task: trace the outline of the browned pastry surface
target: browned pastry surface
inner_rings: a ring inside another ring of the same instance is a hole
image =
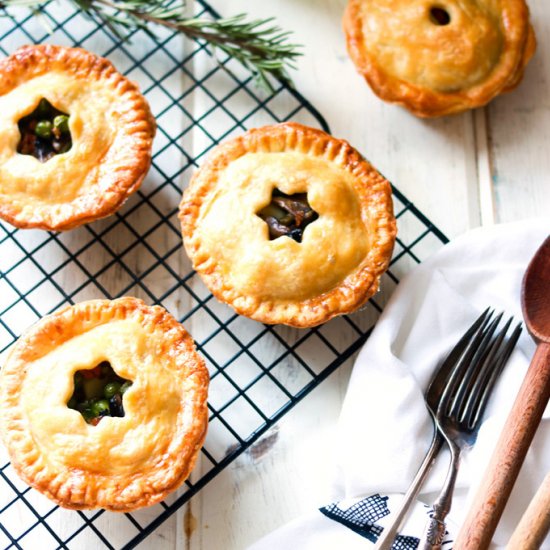
[[[16,342],[0,372],[0,432],[15,469],[22,479],[62,506],[74,509],[103,508],[116,511],[125,511],[155,504],[180,485],[190,473],[206,434],[208,373],[203,361],[196,352],[192,339],[182,326],[162,308],[148,306],[138,299],[127,297],[112,301],[100,300],[84,302],[61,310],[42,319]],[[73,375],[78,371],[92,369],[107,360],[117,374],[133,383],[124,395],[124,417],[105,417],[96,425],[87,424],[80,412],[66,406],[73,391]]]
[[[520,82],[525,67],[535,50],[535,36],[529,21],[529,13],[525,0],[447,0],[434,2],[430,0],[350,0],[344,16],[344,27],[349,52],[354,63],[377,95],[385,100],[403,105],[418,116],[427,117],[444,115],[484,105],[500,93],[512,89]]]
[[[195,175],[181,202],[180,213],[185,246],[195,268],[216,297],[232,306],[238,313],[266,323],[282,323],[299,327],[315,326],[337,315],[354,311],[378,290],[380,277],[389,264],[396,233],[395,219],[393,215],[390,184],[348,143],[315,129],[293,123],[285,123],[252,130],[217,147]],[[274,189],[288,196],[306,194],[311,207],[319,217],[306,227],[299,243],[286,235],[270,240],[268,224],[257,214],[270,202]]]
[[[137,190],[150,166],[152,143],[156,127],[147,102],[134,84],[118,73],[110,62],[82,49],[49,45],[24,46],[0,63],[0,217],[17,227],[65,230],[110,214],[119,208],[129,195]],[[43,97],[57,109],[68,114],[72,145],[69,151],[55,156],[46,162],[41,162],[31,155],[19,154],[17,150],[21,137],[17,123],[36,108]]]

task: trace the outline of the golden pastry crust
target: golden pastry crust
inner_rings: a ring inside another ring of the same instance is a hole
[[[189,475],[206,434],[208,373],[203,361],[196,352],[191,338],[181,325],[161,307],[149,307],[136,298],[125,297],[114,301],[94,300],[67,307],[41,320],[17,341],[0,373],[0,431],[15,469],[23,480],[62,506],[73,509],[103,508],[115,511],[126,511],[154,504],[178,487]],[[97,426],[87,424],[80,413],[66,405],[73,392],[73,376],[76,371],[92,368],[107,360],[118,375],[134,382],[124,396],[125,417],[104,417]]]
[[[350,56],[375,93],[382,99],[402,105],[418,116],[427,117],[446,115],[485,105],[501,92],[510,90],[520,82],[525,67],[535,50],[535,34],[529,22],[529,10],[524,0],[451,0],[438,1],[418,0],[349,0],[343,22]],[[443,9],[451,19],[447,24],[436,24],[431,14],[432,8]]]
[[[209,289],[218,299],[231,305],[238,313],[268,324],[281,323],[298,327],[308,327],[320,324],[339,314],[350,313],[365,303],[378,289],[380,277],[389,264],[396,234],[396,225],[393,213],[390,184],[347,142],[332,137],[324,132],[294,123],[285,123],[252,130],[217,147],[194,176],[182,199],[180,211],[185,248]],[[275,187],[286,194],[306,193],[311,206],[319,215],[318,219],[306,227],[301,244],[287,237],[269,240],[267,224],[256,214],[269,203]]]
[[[118,73],[111,63],[82,49],[49,45],[23,46],[7,58],[0,61],[0,188],[0,217],[17,227],[66,230],[111,214],[139,187],[151,164],[151,151],[156,125],[147,103],[137,86]],[[66,153],[57,155],[43,164],[32,156],[16,153],[21,137],[17,122],[34,110],[43,97],[58,109],[70,115],[69,124],[73,147]]]

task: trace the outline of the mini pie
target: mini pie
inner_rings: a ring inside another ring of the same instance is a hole
[[[529,12],[525,0],[350,0],[344,16],[344,28],[349,53],[357,68],[380,98],[404,106],[418,116],[429,117],[450,114],[485,105],[500,93],[513,89],[521,81],[525,67],[534,53],[536,46],[534,31],[529,22]]]
[[[252,130],[215,148],[192,180],[182,199],[180,211],[184,244],[194,266],[212,293],[239,313],[265,323],[307,327],[320,324],[337,315],[354,311],[378,290],[380,277],[389,264],[396,233],[390,184],[350,145],[321,131],[294,123],[286,123]],[[297,214],[283,235],[278,220],[272,221],[266,209],[276,209],[285,202],[297,208]]]
[[[103,508],[115,511],[126,511],[154,504],[178,487],[189,475],[205,436],[207,425],[207,398],[208,374],[203,361],[196,352],[191,338],[181,325],[161,307],[149,307],[136,298],[125,297],[114,301],[102,300],[89,301],[65,308],[42,319],[17,341],[0,372],[0,432],[15,469],[23,480],[62,506],[73,509]],[[81,412],[68,407],[75,373],[87,373],[106,361],[121,378],[131,381],[131,385],[124,395],[124,416],[119,418],[106,416],[97,425],[87,424]]]
[[[147,102],[135,85],[117,72],[111,63],[82,49],[49,45],[23,46],[0,64],[0,217],[17,227],[66,230],[111,214],[139,187],[150,165],[152,144],[156,127]],[[59,154],[52,154],[46,161],[39,152],[45,146],[51,152],[50,143],[44,135],[50,135],[55,120],[36,120],[22,130],[21,123],[33,118],[44,102],[55,110],[52,115],[65,115],[64,128],[66,136],[70,132],[70,148],[61,144]],[[33,149],[27,143],[28,137],[36,141],[36,155],[19,152]],[[36,131],[36,137],[26,135],[28,131]]]

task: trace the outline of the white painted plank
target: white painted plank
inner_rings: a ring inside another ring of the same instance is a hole
[[[497,99],[489,106],[489,140],[491,160],[493,171],[492,176],[496,201],[497,221],[503,222],[538,216],[550,217],[550,13],[547,0],[529,0],[532,20],[538,42],[538,48],[526,71],[524,80],[517,89]]]

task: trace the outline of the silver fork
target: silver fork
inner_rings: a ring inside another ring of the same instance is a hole
[[[455,385],[466,374],[469,362],[480,345],[479,333],[493,314],[488,308],[472,325],[460,339],[435,373],[425,393],[425,400],[429,411],[437,411],[443,399],[449,399],[449,392],[444,391],[451,384]],[[406,517],[441,448],[445,440],[435,424],[435,415],[431,413],[434,420],[434,434],[428,451],[399,508],[392,515],[392,523],[385,527],[373,550],[390,550],[399,528]],[[488,398],[488,393],[480,407],[481,415]]]
[[[433,506],[433,512],[428,523],[419,547],[424,550],[433,550],[440,549],[446,530],[445,519],[450,510],[460,461],[460,454],[463,449],[472,446],[475,442],[483,414],[495,384],[513,350],[522,331],[520,322],[507,340],[506,335],[514,319],[509,319],[498,333],[495,333],[503,315],[502,313],[492,320],[492,311],[484,320],[474,336],[473,345],[461,358],[442,394],[437,409],[432,411],[438,431],[445,440],[451,450],[451,463],[442,491]]]

